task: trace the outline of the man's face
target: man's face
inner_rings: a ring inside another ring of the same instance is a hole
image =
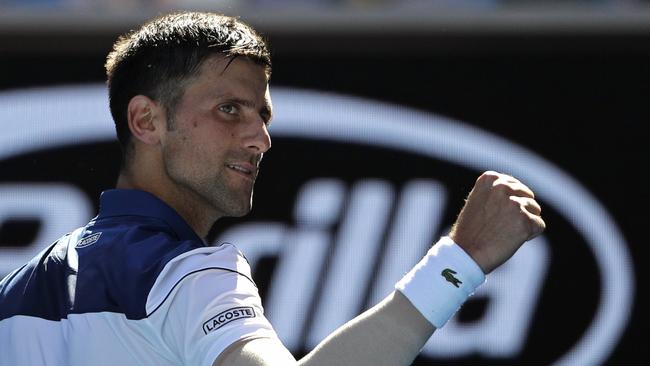
[[[203,63],[197,76],[189,82],[173,116],[173,129],[166,132],[161,144],[166,172],[180,194],[190,202],[208,206],[219,216],[241,216],[249,212],[252,206],[253,188],[262,154],[272,146],[267,126],[271,116],[271,103],[267,80],[264,68],[243,57],[232,60],[221,56],[214,56]]]

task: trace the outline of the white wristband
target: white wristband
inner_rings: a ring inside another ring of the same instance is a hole
[[[473,259],[449,237],[445,236],[440,239],[428,252],[421,261],[396,284],[395,288],[405,296],[431,324],[440,329],[457,311],[467,298],[473,294],[476,288],[485,282],[485,275]]]

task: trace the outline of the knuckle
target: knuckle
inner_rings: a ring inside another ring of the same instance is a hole
[[[519,188],[524,194],[528,195],[532,198],[535,198],[535,194],[533,190],[531,188],[524,184],[519,182]]]
[[[536,209],[538,213],[541,213],[542,211],[542,207],[534,198],[532,199],[531,200],[531,205]]]
[[[486,171],[480,175],[477,179],[477,183],[487,183],[491,184],[495,181],[500,177],[500,174],[494,171]]]
[[[521,201],[519,197],[515,196],[509,196],[508,202],[508,206],[520,210],[523,206]]]
[[[501,181],[498,181],[494,183],[493,187],[496,191],[501,192],[511,192],[512,190],[510,186],[505,182]]]
[[[523,197],[522,200],[524,207],[529,208],[533,208],[539,207],[539,206],[536,201],[532,198],[528,197]]]

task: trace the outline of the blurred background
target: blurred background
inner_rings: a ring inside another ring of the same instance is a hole
[[[650,7],[646,1],[622,0],[545,1],[453,0],[446,1],[334,0],[177,0],[0,0],[0,277],[5,275],[63,234],[95,216],[100,192],[113,186],[120,165],[104,85],[104,60],[117,36],[158,14],[176,10],[209,10],[239,16],[265,34],[273,53],[272,93],[276,115],[271,131],[274,141],[257,182],[254,211],[246,218],[218,221],[210,235],[210,243],[235,242],[249,258],[264,301],[266,312],[286,345],[298,356],[307,352],[328,333],[387,294],[393,284],[451,224],[481,170],[498,170],[515,175],[536,190],[549,229],[543,236],[524,246],[513,259],[490,276],[488,282],[427,345],[413,365],[645,365],[650,355],[643,343],[647,329],[647,301],[641,296],[647,277],[649,136],[645,125],[650,117]]]

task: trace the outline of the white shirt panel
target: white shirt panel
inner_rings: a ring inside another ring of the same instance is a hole
[[[182,364],[211,366],[214,361],[228,346],[241,339],[266,338],[278,338],[265,316],[257,288],[250,278],[250,266],[234,246],[228,244],[213,248],[202,248],[188,252],[169,262],[158,277],[148,297],[147,312],[153,311],[148,318],[153,327],[157,329],[173,354],[180,355]]]
[[[0,349],[0,366],[19,365],[30,365],[59,366],[67,364],[64,354],[55,351],[64,348],[64,339],[61,326],[59,321],[51,321],[33,317],[19,315],[0,321],[0,341],[2,345]],[[45,358],[42,349],[44,348],[51,348],[56,350]]]
[[[225,243],[219,246],[199,248],[184,253],[169,261],[158,276],[147,297],[146,310],[147,314],[154,312],[172,291],[174,287],[179,285],[181,280],[192,273],[211,268],[218,268],[239,273],[252,281],[251,269],[248,263],[244,257],[235,246],[229,243]]]
[[[118,365],[141,366],[155,365],[160,366],[174,366],[181,365],[161,343],[161,338],[150,325],[147,319],[129,320],[123,314],[106,312],[100,313],[72,314],[66,319],[54,321],[28,316],[16,316],[0,321],[0,337],[7,348],[0,351],[0,365],[86,366],[113,366]]]

